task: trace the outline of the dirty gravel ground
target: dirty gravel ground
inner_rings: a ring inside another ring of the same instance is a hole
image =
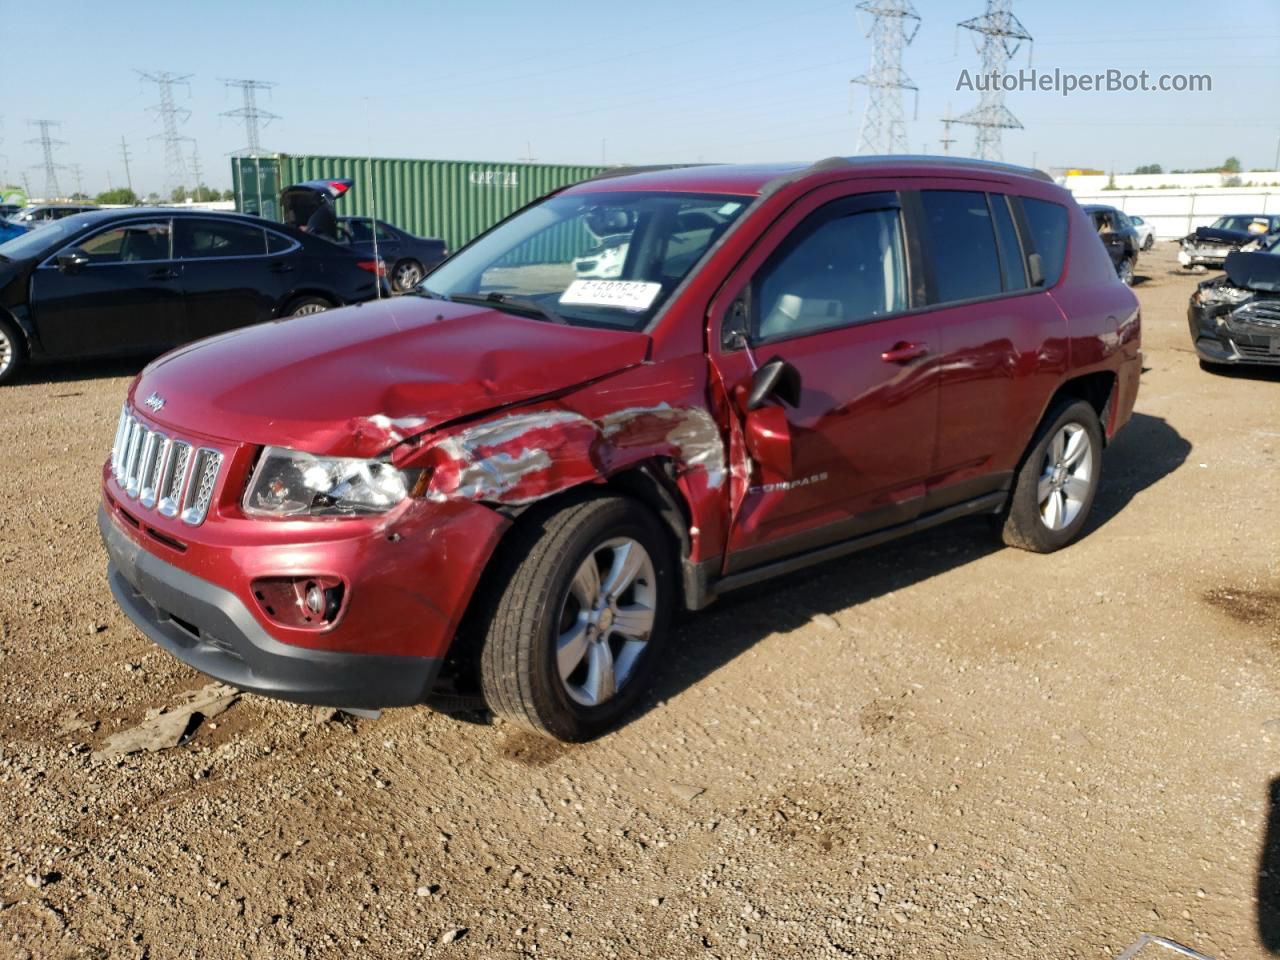
[[[1280,376],[1214,376],[1197,368],[1183,319],[1194,278],[1174,274],[1173,245],[1164,243],[1141,267],[1148,365],[1135,419],[1106,455],[1104,487],[1086,538],[1048,558],[994,546],[981,521],[965,522],[814,570],[722,604],[679,627],[675,655],[642,712],[612,736],[566,749],[502,726],[464,722],[420,708],[362,720],[246,696],[174,750],[97,760],[89,751],[206,680],[150,646],[112,605],[94,522],[97,479],[133,364],[50,369],[0,393],[4,430],[0,502],[0,955],[22,957],[1021,957],[1114,957],[1145,932],[1165,935],[1216,957],[1259,957],[1280,940],[1278,914],[1258,911],[1258,901],[1280,903],[1280,859],[1262,858],[1269,822],[1280,732]]]

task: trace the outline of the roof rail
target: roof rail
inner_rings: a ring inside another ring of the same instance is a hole
[[[926,155],[902,154],[898,155],[872,155],[851,157],[833,156],[816,162],[807,167],[779,177],[765,184],[760,191],[762,196],[769,194],[786,184],[800,179],[807,175],[833,170],[867,168],[890,164],[905,164],[929,166],[952,169],[978,170],[996,173],[1014,173],[1054,183],[1053,178],[1045,172],[1034,168],[974,158]]]
[[[607,169],[580,182],[588,182],[624,176],[701,166],[708,166],[713,164],[699,163],[676,163],[674,164],[663,164],[628,166],[621,166]]]

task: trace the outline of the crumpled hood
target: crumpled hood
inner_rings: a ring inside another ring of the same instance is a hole
[[[1280,292],[1280,254],[1236,251],[1228,254],[1224,262],[1224,269],[1229,280],[1234,286],[1261,292]]]
[[[327,455],[371,456],[440,423],[563,390],[645,361],[650,346],[647,335],[561,325],[480,307],[409,296],[307,316],[265,323],[192,344],[161,357],[144,370],[130,391],[130,402],[146,416],[178,432],[187,431],[228,440],[289,447]],[[155,414],[142,403],[154,394],[164,403]]]

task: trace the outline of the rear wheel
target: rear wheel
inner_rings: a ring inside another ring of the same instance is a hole
[[[1117,267],[1117,275],[1122,282],[1127,285],[1132,285],[1134,277],[1134,268],[1135,264],[1133,258],[1124,258]]]
[[[643,691],[666,636],[674,588],[671,554],[666,538],[652,514],[636,502],[621,497],[594,497],[525,517],[503,549],[508,561],[500,566],[494,587],[499,591],[488,611],[480,657],[481,686],[489,709],[502,718],[563,741],[589,740],[613,725]]]
[[[0,318],[0,384],[12,381],[26,364],[27,356],[25,339],[19,329],[9,320]]]
[[[1083,529],[1097,492],[1101,473],[1102,431],[1096,412],[1089,403],[1077,400],[1061,402],[1052,409],[1035,436],[1031,449],[1015,479],[1015,483],[1001,531],[1005,544],[1045,554],[1060,549],[1075,539]]]
[[[291,301],[282,312],[282,316],[291,317],[304,316],[326,311],[334,305],[325,298],[317,296],[303,296]]]
[[[426,274],[421,264],[414,260],[401,260],[393,269],[391,278],[393,290],[397,292],[405,292],[416,286]]]

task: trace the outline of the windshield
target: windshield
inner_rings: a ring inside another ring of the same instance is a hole
[[[1243,232],[1262,234],[1267,233],[1270,227],[1268,218],[1255,216],[1222,216],[1212,224],[1213,228]]]
[[[500,308],[509,300],[514,311],[533,306],[574,324],[640,330],[700,259],[749,204],[749,197],[648,192],[599,192],[555,196],[528,209],[490,231],[430,274],[419,289],[422,293],[450,298],[486,297]]]
[[[37,256],[55,248],[88,224],[88,219],[81,214],[54,221],[22,234],[0,245],[0,255],[11,260]]]

